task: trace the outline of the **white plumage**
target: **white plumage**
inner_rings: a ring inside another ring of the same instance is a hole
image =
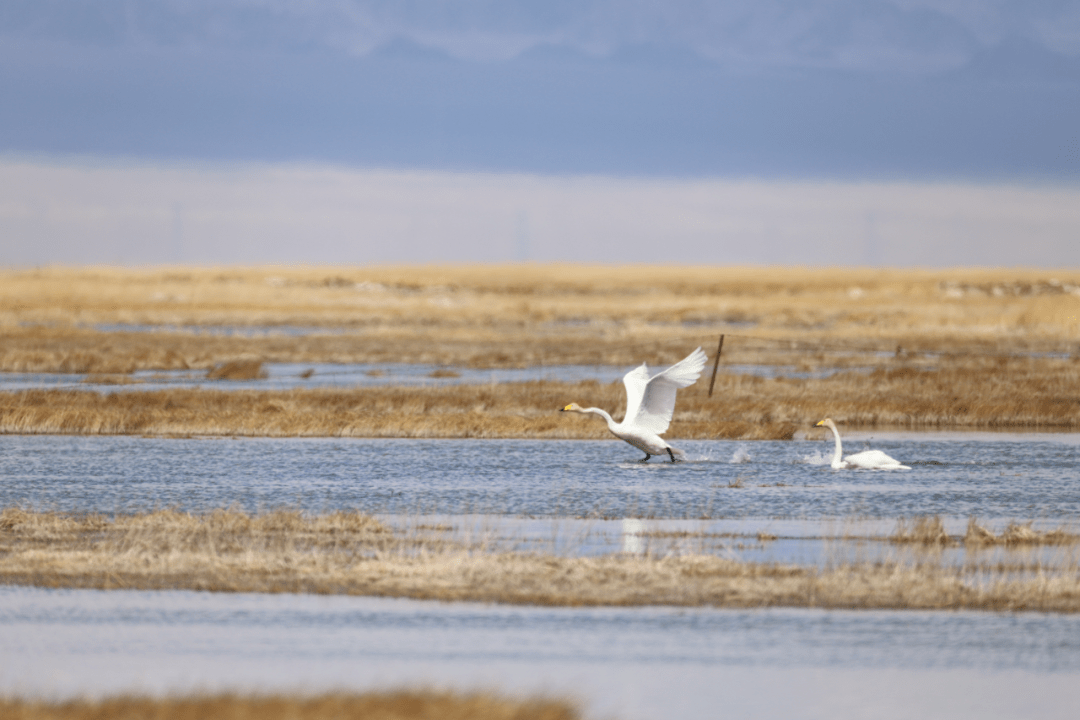
[[[831,430],[835,439],[835,450],[831,465],[832,469],[872,469],[876,470],[911,469],[880,450],[869,450],[842,457],[842,448],[840,436],[837,427],[832,419],[827,418],[818,422],[815,426],[824,426]]]
[[[668,454],[672,462],[676,462],[676,455],[683,455],[682,451],[672,447],[660,437],[669,427],[674,410],[677,390],[693,384],[700,376],[708,356],[699,347],[685,359],[651,377],[645,363],[625,375],[623,379],[627,394],[627,407],[623,421],[617,424],[606,411],[595,407],[583,408],[574,403],[565,406],[562,411],[599,415],[606,420],[609,429],[614,435],[646,453],[642,462],[648,461],[652,455]]]

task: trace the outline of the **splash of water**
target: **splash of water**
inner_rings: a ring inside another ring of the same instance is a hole
[[[813,452],[799,457],[794,462],[797,464],[805,464],[814,466],[829,465],[833,456],[829,453],[824,453],[819,450]]]
[[[740,445],[734,451],[730,460],[730,463],[735,464],[750,463],[752,458],[746,445]]]

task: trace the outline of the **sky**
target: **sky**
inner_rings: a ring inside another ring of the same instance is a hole
[[[791,264],[946,265],[1029,264],[1080,267],[1080,150],[1080,3],[1075,0],[573,0],[395,0],[4,0],[0,16],[0,266],[54,263],[331,263],[556,261]]]

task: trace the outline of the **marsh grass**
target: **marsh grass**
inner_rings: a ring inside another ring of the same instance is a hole
[[[142,269],[66,268],[0,272],[0,371],[91,374],[105,383],[121,385],[137,370],[187,370],[218,378],[258,380],[266,363],[417,363],[435,365],[440,376],[455,372],[451,366],[481,368],[571,365],[659,366],[679,360],[698,344],[713,353],[720,333],[726,333],[722,366],[781,366],[784,378],[722,372],[710,400],[705,379],[681,394],[671,438],[788,439],[827,414],[846,427],[1077,429],[1080,422],[1080,364],[1080,279],[1022,270],[860,271],[843,269],[530,266],[495,267]],[[126,401],[71,394],[2,394],[0,432],[319,435],[390,437],[608,437],[601,423],[557,421],[552,411],[571,401],[608,408],[617,418],[624,404],[622,385],[542,383],[501,386],[498,393],[469,389],[419,388],[235,394],[133,393]],[[154,332],[117,330],[116,324],[157,328]],[[258,333],[230,332],[254,325]]]
[[[948,545],[953,543],[953,539],[946,533],[942,519],[938,516],[932,517],[921,517],[910,520],[903,518],[897,521],[897,527],[893,535],[888,539],[894,543],[899,544],[922,545],[927,546]]]
[[[1032,528],[1033,522],[1021,523],[1011,522],[998,536],[978,524],[973,517],[969,522],[963,541],[967,545],[1041,546],[1073,546],[1080,545],[1080,535],[1069,531],[1062,527],[1047,531],[1040,531]]]
[[[206,377],[212,380],[248,380],[263,379],[267,377],[267,373],[262,367],[262,361],[249,359],[245,360],[233,360],[215,366],[208,371]]]
[[[557,412],[570,401],[609,409],[618,420],[626,401],[622,383],[534,381],[521,383],[419,387],[320,388],[265,391],[179,388],[149,392],[131,388],[104,394],[92,391],[36,390],[0,393],[0,433],[298,436],[593,439],[611,438],[603,422]],[[1080,429],[1080,404],[1069,399],[1080,394],[1080,362],[1057,358],[1025,358],[942,365],[936,369],[880,368],[871,372],[842,372],[825,377],[802,379],[723,374],[717,377],[713,397],[702,381],[680,392],[668,439],[789,439],[796,436],[825,437],[813,424],[826,414],[846,428],[897,427],[916,429],[969,428],[1070,430]]]
[[[392,691],[351,694],[332,694],[312,696],[284,695],[249,696],[233,694],[161,698],[126,696],[96,700],[75,700],[63,702],[11,699],[0,699],[0,716],[8,720],[204,720],[576,720],[582,717],[575,704],[564,700],[540,697],[517,699],[486,692],[466,693],[431,691]]]
[[[662,553],[624,553],[583,557],[509,550],[489,536],[463,540],[440,528],[397,530],[364,515],[342,513],[314,517],[286,510],[255,516],[225,509],[202,515],[165,511],[113,517],[36,512],[9,507],[0,513],[0,582],[51,587],[186,589],[222,592],[303,592],[559,606],[622,606],[655,605],[736,607],[790,606],[794,607],[1080,611],[1080,569],[1075,561],[1065,567],[1020,578],[982,566],[974,570],[940,563],[858,562],[824,567],[745,563],[701,551],[708,543],[684,543],[684,552],[670,546]]]
[[[895,544],[931,546],[1022,546],[1080,546],[1080,535],[1063,526],[1052,530],[1042,531],[1033,529],[1033,520],[1025,523],[1010,522],[1000,534],[996,534],[979,523],[976,517],[969,518],[964,536],[951,536],[946,532],[943,520],[937,516],[898,520],[896,530],[887,540]]]
[[[700,325],[722,324],[830,332],[851,337],[872,338],[907,327],[933,328],[937,334],[996,336],[1013,330],[1078,331],[1080,323],[1072,316],[1080,282],[1074,273],[1007,269],[877,270],[845,268],[539,265],[496,266],[147,268],[61,267],[0,271],[0,325],[31,324],[270,325],[357,327],[410,324],[424,327],[559,323],[565,325],[620,323]]]
[[[711,350],[722,332],[730,334],[723,353],[730,363],[784,364],[803,369],[876,365],[887,357],[923,365],[943,354],[1009,355],[1036,352],[1072,353],[1080,333],[1080,280],[1069,273],[1022,270],[873,270],[789,268],[531,265],[355,268],[48,268],[0,271],[0,371],[124,373],[137,369],[205,368],[246,357],[271,362],[402,362],[479,367],[521,367],[574,364],[636,365],[646,358],[653,364],[677,361],[698,343]],[[206,334],[184,328],[333,329],[328,333]],[[160,332],[125,332],[94,327],[119,325],[158,327]]]

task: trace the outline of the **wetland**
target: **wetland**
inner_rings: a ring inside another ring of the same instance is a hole
[[[1066,717],[1080,664],[1072,626],[1080,615],[1080,465],[1080,283],[1071,274],[1020,270],[906,270],[509,266],[498,268],[48,268],[0,271],[0,620],[5,629],[0,694],[40,698],[213,693],[332,698],[396,688],[497,689],[484,702],[557,694],[545,711],[619,718],[710,717],[722,701],[735,716],[886,717],[916,706],[922,717]],[[610,437],[604,424],[556,412],[570,400],[622,413],[622,374],[644,361],[658,370],[700,345],[711,355],[705,377],[680,393],[667,439],[687,452],[687,463],[639,462],[639,452]],[[882,449],[911,467],[910,472],[833,471],[830,439],[812,424],[828,415],[838,421],[848,450]],[[724,345],[711,395],[709,376],[720,336]],[[450,692],[451,704],[481,696]]]

